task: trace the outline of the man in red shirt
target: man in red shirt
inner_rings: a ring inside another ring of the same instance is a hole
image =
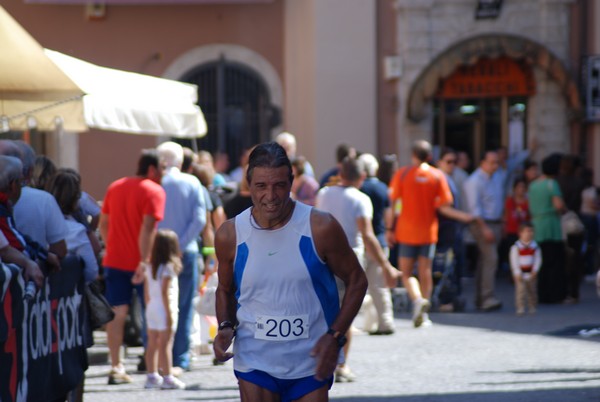
[[[472,216],[456,209],[451,206],[453,200],[452,195],[445,177],[441,171],[427,163],[431,157],[431,146],[427,141],[419,140],[414,143],[412,149],[412,164],[399,169],[395,174],[390,184],[392,202],[401,201],[401,210],[392,233],[392,228],[388,228],[388,242],[398,244],[399,267],[402,272],[402,281],[413,304],[413,323],[415,327],[431,324],[427,314],[430,307],[430,299],[433,285],[432,276],[432,262],[438,237],[438,223],[437,212],[462,222],[472,222]],[[418,279],[413,276],[413,268],[416,261],[418,269]]]
[[[134,287],[141,300],[143,296],[143,279],[144,265],[149,263],[152,243],[158,222],[164,218],[165,193],[160,184],[162,176],[163,167],[156,150],[144,150],[138,162],[138,170],[136,176],[119,179],[110,185],[105,196],[100,217],[99,229],[107,248],[103,260],[107,299],[114,308],[115,318],[106,326],[107,340],[112,366],[108,383],[113,384],[130,383],[131,379],[126,373],[120,361],[119,351],[123,341],[124,326]]]

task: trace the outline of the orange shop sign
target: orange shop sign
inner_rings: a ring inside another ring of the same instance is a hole
[[[524,63],[520,63],[508,57],[502,57],[496,59],[482,58],[475,64],[470,66],[466,65],[458,67],[454,73],[446,79],[442,81],[436,96],[443,99],[460,98],[480,98],[514,96],[530,96],[535,94],[535,83],[531,68]]]

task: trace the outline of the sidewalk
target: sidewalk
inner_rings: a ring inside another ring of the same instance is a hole
[[[534,316],[517,317],[514,312],[513,289],[508,279],[502,278],[497,282],[498,296],[504,303],[503,310],[487,313],[475,311],[472,306],[473,282],[465,281],[466,311],[459,313],[431,313],[433,327],[414,329],[408,311],[396,315],[396,333],[390,336],[370,336],[360,332],[354,337],[348,364],[359,377],[355,383],[334,384],[330,394],[332,401],[355,402],[421,402],[497,402],[501,401],[520,402],[570,402],[599,401],[600,394],[600,336],[585,337],[577,335],[578,329],[600,327],[600,302],[593,284],[583,283],[581,302],[574,305],[541,305]],[[182,391],[148,391],[143,389],[144,374],[133,374],[134,383],[120,386],[106,386],[108,364],[91,365],[87,372],[85,401],[107,402],[128,400],[161,401],[239,401],[236,381],[233,375],[231,362],[221,366],[212,366],[212,356],[202,355],[193,362],[193,370],[183,374],[182,379],[189,387]],[[126,368],[133,372],[143,348],[128,348],[125,360]],[[102,333],[97,333],[97,345],[89,351],[92,356],[106,352]],[[360,315],[354,323],[360,329],[362,320]]]

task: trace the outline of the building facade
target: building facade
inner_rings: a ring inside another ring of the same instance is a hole
[[[85,6],[86,1],[58,0],[5,0],[2,5],[43,46],[104,66],[195,83],[199,86],[199,103],[205,114],[209,130],[207,136],[198,142],[201,149],[229,152],[233,168],[242,149],[272,138],[282,130],[293,132],[298,138],[298,152],[310,160],[319,174],[334,164],[335,147],[341,142],[347,142],[362,150],[377,153],[378,125],[378,49],[377,44],[379,8],[384,5],[391,10],[391,3],[372,0],[270,0],[104,1],[95,6]],[[78,168],[83,176],[84,186],[95,196],[101,198],[107,185],[115,178],[133,173],[139,149],[156,145],[158,138],[92,130],[78,135],[49,135],[44,150],[60,164]],[[388,126],[393,126],[393,114],[388,117]],[[387,12],[387,22],[394,23]]]
[[[409,145],[412,140],[422,138],[468,152],[477,161],[485,150],[503,146],[514,152],[535,143],[537,147],[534,156],[539,158],[553,152],[564,152],[576,146],[574,127],[581,118],[582,104],[571,53],[572,41],[572,13],[574,0],[503,1],[429,0],[397,0],[398,51],[403,63],[403,72],[398,89],[401,102],[398,119],[398,140],[402,158],[407,161]],[[494,4],[498,7],[485,15],[476,15],[481,7]]]
[[[2,5],[42,46],[104,66],[195,83],[199,88],[199,103],[207,119],[208,134],[196,144],[213,152],[228,151],[233,167],[244,148],[275,137],[282,129],[297,135],[299,153],[310,159],[318,176],[334,164],[335,147],[343,142],[377,155],[397,153],[401,163],[408,163],[411,141],[421,138],[466,151],[476,160],[486,149],[505,146],[512,152],[534,143],[536,160],[555,151],[584,154],[590,167],[600,170],[600,128],[594,121],[586,121],[580,70],[584,56],[600,53],[600,33],[595,27],[600,11],[597,1],[575,0],[237,0],[104,0],[91,7],[82,0],[3,0]],[[86,189],[100,199],[111,180],[134,173],[139,149],[156,145],[161,139],[95,130],[79,134],[48,135],[43,150],[60,164],[80,169]]]

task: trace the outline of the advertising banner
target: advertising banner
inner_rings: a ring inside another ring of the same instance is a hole
[[[24,283],[20,268],[14,265],[0,264],[0,286],[2,305],[0,312],[0,401],[6,402],[47,401],[59,398],[76,387],[81,380],[87,365],[83,328],[84,313],[83,306],[83,282],[81,265],[78,258],[67,258],[61,266],[61,270],[48,276],[45,281],[43,289],[38,290],[34,298],[28,301],[24,299]]]

